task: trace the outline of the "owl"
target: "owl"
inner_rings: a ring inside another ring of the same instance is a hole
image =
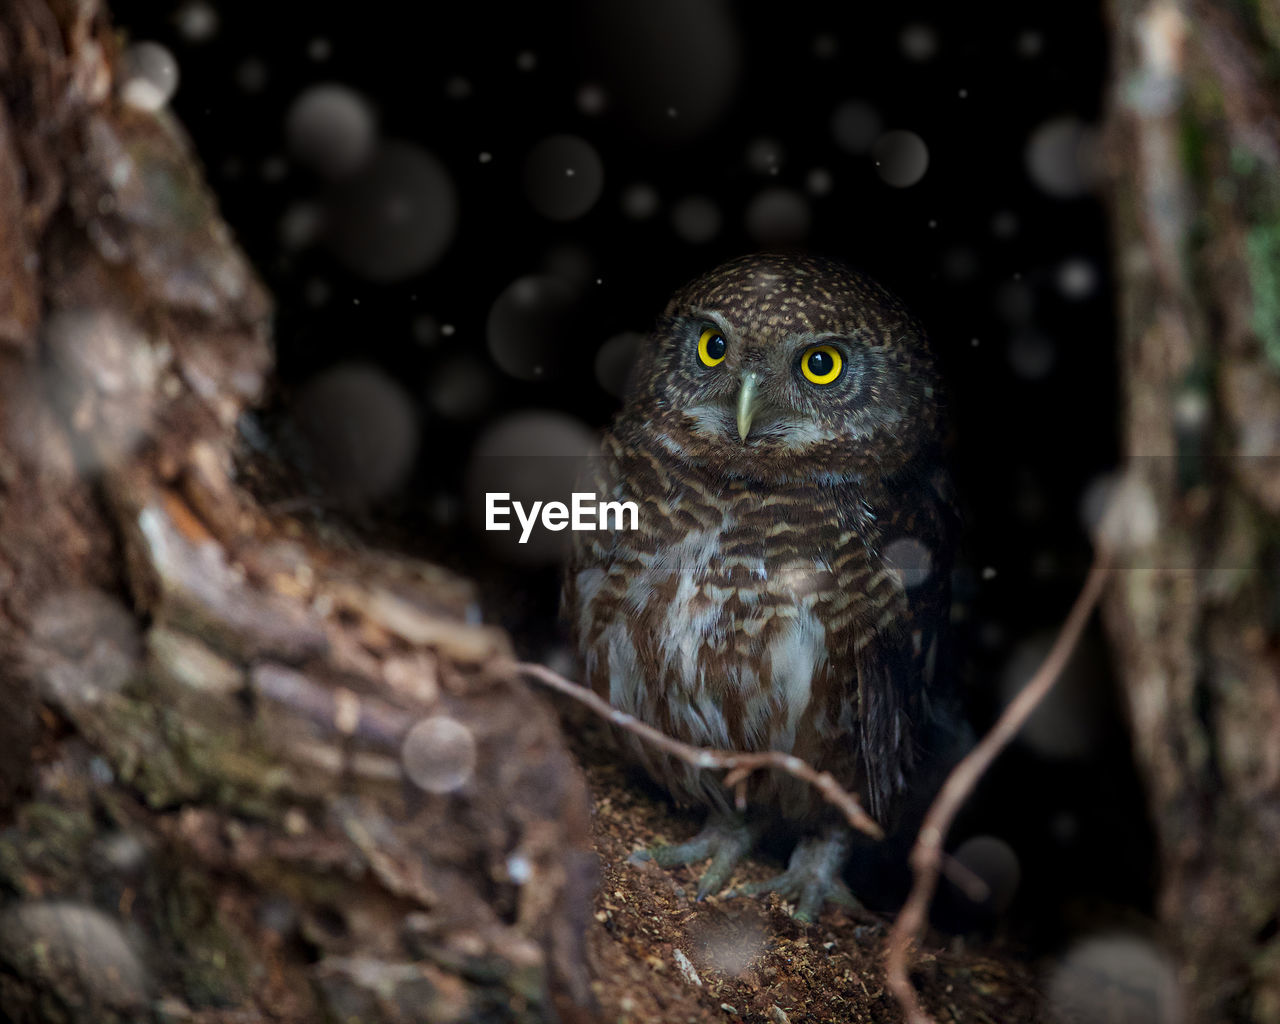
[[[922,737],[942,689],[955,517],[940,453],[942,406],[936,365],[920,325],[894,296],[870,279],[836,262],[811,256],[768,254],[733,259],[678,291],[639,350],[625,405],[604,436],[590,484],[603,499],[637,503],[637,529],[578,533],[565,572],[562,605],[588,684],[614,706],[689,744],[746,751],[783,750],[835,775],[884,826],[891,826],[924,756]],[[707,828],[689,842],[651,851],[663,867],[711,860],[698,886],[698,898],[720,891],[765,829],[780,819],[800,837],[782,876],[737,892],[775,890],[796,905],[796,917],[813,921],[826,902],[851,900],[841,875],[853,845],[848,829],[814,789],[783,773],[757,773],[748,784],[746,812],[740,812],[716,776],[623,737],[632,754],[680,803],[707,806]]]

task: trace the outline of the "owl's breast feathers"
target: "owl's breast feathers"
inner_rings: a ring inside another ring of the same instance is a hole
[[[689,743],[717,748],[790,751],[861,791],[873,814],[885,816],[909,776],[915,756],[913,737],[922,715],[947,614],[948,511],[934,481],[916,475],[869,489],[856,480],[829,479],[768,486],[693,469],[656,447],[625,444],[611,432],[594,472],[597,494],[639,503],[638,530],[576,534],[573,558],[565,579],[564,609],[590,686],[614,705]],[[727,797],[716,778],[632,745],[649,772],[682,800],[723,805]],[[821,809],[821,798],[789,779],[761,776],[751,799],[773,804],[792,818],[812,817]],[[908,536],[943,569],[908,589],[900,572],[885,561],[885,545]]]

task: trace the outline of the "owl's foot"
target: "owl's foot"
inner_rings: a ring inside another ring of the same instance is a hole
[[[630,858],[634,861],[653,861],[662,867],[667,868],[693,864],[710,858],[711,862],[699,880],[696,897],[700,901],[724,888],[737,864],[753,847],[764,831],[759,822],[751,823],[737,816],[712,814],[702,831],[686,842],[637,851]]]
[[[827,902],[855,909],[861,906],[841,877],[849,855],[851,844],[849,831],[842,827],[833,827],[822,835],[805,837],[797,843],[785,872],[765,881],[744,885],[732,891],[728,896],[751,895],[776,892],[784,899],[797,905],[793,918],[808,923],[815,922]]]

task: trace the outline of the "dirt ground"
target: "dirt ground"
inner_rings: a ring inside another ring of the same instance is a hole
[[[827,908],[814,926],[795,922],[778,896],[693,901],[697,869],[664,870],[651,863],[629,864],[628,857],[637,848],[688,838],[699,826],[697,814],[681,814],[640,787],[621,765],[588,756],[585,765],[594,800],[594,841],[603,872],[595,909],[596,929],[588,942],[595,990],[605,1022],[624,1024],[715,1022],[719,1024],[814,1024],[827,1021],[892,1023],[902,1019],[898,1006],[883,984],[883,945],[890,919],[869,912]],[[1003,954],[931,932],[912,972],[925,1006],[939,1022],[1024,1022],[1044,1019],[1032,966]],[[740,869],[734,883],[770,877],[780,866],[753,858]]]

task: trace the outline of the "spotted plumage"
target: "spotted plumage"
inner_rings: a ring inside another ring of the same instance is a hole
[[[940,404],[934,363],[919,323],[884,288],[841,265],[812,257],[762,254],[731,261],[676,293],[639,353],[628,400],[604,439],[594,475],[597,494],[639,504],[638,531],[578,534],[565,581],[564,608],[590,686],[624,711],[697,746],[793,752],[858,791],[873,814],[890,825],[920,757],[919,738],[941,670],[952,542],[947,479],[938,459]],[[751,823],[774,814],[830,836],[830,813],[817,793],[788,776],[766,773],[750,782]],[[709,805],[721,836],[734,812],[719,779],[628,740],[635,756],[678,800]],[[731,858],[714,842],[684,849],[680,855],[714,855],[711,888],[723,881],[745,842],[739,835]],[[825,876],[817,907],[838,879]],[[816,914],[812,890],[801,912]]]

